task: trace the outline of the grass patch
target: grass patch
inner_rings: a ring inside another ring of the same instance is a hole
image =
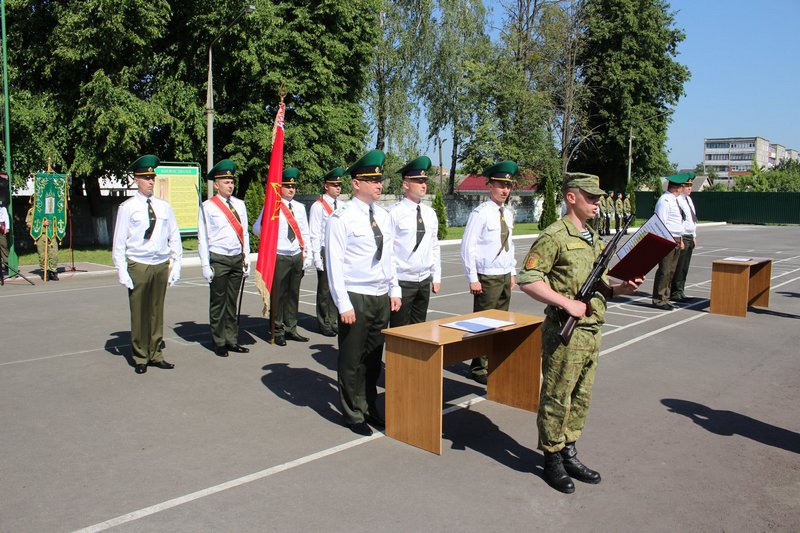
[[[60,264],[71,262],[73,253],[75,262],[85,262],[113,266],[112,253],[111,248],[91,247],[84,248],[76,248],[72,250],[68,248],[61,248],[58,255]],[[19,255],[18,264],[22,266],[35,265],[39,264],[38,256],[36,252],[32,252]],[[181,240],[184,251],[197,251],[197,238],[186,238]]]

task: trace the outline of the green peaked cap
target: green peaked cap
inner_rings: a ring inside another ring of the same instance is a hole
[[[694,179],[696,173],[692,172],[688,172],[684,173],[680,173],[669,176],[665,179],[674,184],[679,184],[677,185],[683,184]]]
[[[295,185],[299,177],[300,173],[298,169],[294,167],[290,167],[283,170],[281,185]]]
[[[154,155],[143,155],[129,165],[128,170],[134,172],[134,175],[155,175],[155,169],[160,163],[159,159]]]
[[[487,181],[495,180],[493,181],[513,182],[512,178],[518,171],[518,165],[512,161],[502,161],[489,166],[484,169],[483,174],[487,179]]]
[[[383,179],[383,167],[386,156],[382,151],[376,149],[370,151],[363,156],[349,167],[346,172],[350,174],[354,178]]]
[[[323,181],[327,183],[338,184],[342,183],[342,179],[341,179],[345,172],[344,168],[339,166],[331,170],[322,177]]]
[[[235,174],[236,167],[234,162],[229,159],[223,159],[216,164],[207,174],[208,179],[223,179],[228,178],[233,179]]]
[[[423,178],[428,179],[428,174],[427,172],[430,168],[432,164],[430,158],[426,156],[420,156],[410,161],[399,170],[399,173],[405,178]]]
[[[597,196],[605,196],[606,192],[599,187],[599,177],[595,175],[575,172],[577,173],[564,173],[564,188],[578,188],[589,194]]]

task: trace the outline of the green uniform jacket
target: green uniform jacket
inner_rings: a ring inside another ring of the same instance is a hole
[[[631,203],[629,198],[626,198],[623,202],[623,213],[626,217],[627,216],[631,214]]]
[[[522,285],[543,280],[555,291],[569,298],[574,298],[591,272],[595,261],[605,246],[594,230],[587,226],[592,235],[593,244],[589,244],[582,236],[580,231],[569,218],[565,217],[546,228],[532,246],[517,277],[517,284]],[[592,314],[578,321],[577,327],[598,331],[604,322],[604,315],[606,307],[606,300],[601,294],[596,292],[591,300]],[[558,320],[558,312],[554,307],[548,306],[545,311],[548,317]],[[607,282],[605,272],[602,279]]]
[[[615,201],[615,207],[616,213],[618,216],[622,216],[624,212],[623,207],[623,201],[622,199],[618,197]]]

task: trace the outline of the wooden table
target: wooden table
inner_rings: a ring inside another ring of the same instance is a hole
[[[768,258],[751,258],[746,261],[735,261],[727,259],[712,261],[712,275],[710,313],[746,317],[748,306],[765,307],[769,306],[771,271],[772,260]]]
[[[386,341],[386,435],[437,454],[442,454],[443,367],[482,355],[489,356],[487,399],[534,412],[538,409],[541,380],[541,327],[544,317],[496,310],[490,310],[384,330]],[[486,333],[469,334],[464,331],[439,325],[475,317],[485,317],[515,323],[509,326]]]

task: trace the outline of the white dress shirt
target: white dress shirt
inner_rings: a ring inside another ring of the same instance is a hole
[[[318,271],[324,269],[321,257],[321,249],[324,245],[325,233],[325,229],[327,222],[330,217],[321,202],[317,200],[312,205],[309,210],[309,224],[310,244],[314,263]],[[320,199],[334,210],[334,203],[337,209],[343,202],[328,195],[324,194]]]
[[[277,249],[278,255],[293,256],[298,254],[303,251],[300,245],[300,240],[298,236],[291,242],[288,237],[288,232],[289,224],[281,208],[280,210]],[[290,206],[303,240],[305,248],[309,249],[310,243],[308,222],[304,205],[296,200],[287,201],[281,197],[281,201],[288,207]],[[253,233],[260,236],[261,232],[262,217],[264,212],[263,208],[253,226]],[[311,260],[310,255],[305,260]]]
[[[120,273],[127,273],[127,258],[139,263],[154,265],[163,263],[172,258],[174,268],[180,268],[182,249],[179,230],[173,210],[167,202],[153,196],[149,198],[157,219],[150,239],[145,240],[144,235],[150,224],[146,197],[138,192],[134,196],[122,203],[118,210],[114,234],[112,255],[115,266]]]
[[[243,201],[232,196],[229,197],[230,202],[238,215],[243,229],[243,245],[227,216],[227,199],[217,194],[222,202],[226,204],[224,211],[209,199],[202,203],[203,212],[198,215],[198,226],[199,230],[198,241],[198,251],[202,266],[210,266],[210,253],[228,256],[233,256],[244,253],[245,264],[249,266],[250,247],[249,243],[248,220],[246,206]]]
[[[669,191],[662,194],[657,201],[655,208],[655,213],[664,224],[674,239],[679,239],[684,233],[685,218],[688,218],[692,215],[684,210],[684,215],[681,214],[682,206],[679,206],[677,197]]]
[[[696,227],[697,229],[696,213],[693,202],[690,196],[682,194],[678,197],[679,202],[685,213],[686,217],[684,225],[684,235],[691,235],[696,237],[697,233]]]
[[[508,206],[501,206],[490,199],[476,207],[470,215],[462,238],[461,249],[461,254],[466,276],[469,283],[477,282],[479,273],[485,275],[503,275],[507,274],[516,275],[515,247],[512,239],[514,211]],[[502,207],[509,232],[508,243],[508,250],[501,248],[501,232],[500,211]]]
[[[401,297],[402,292],[397,282],[392,259],[393,241],[392,227],[388,212],[377,204],[373,204],[374,219],[382,233],[382,253],[380,261],[374,261],[377,250],[374,233],[369,220],[369,206],[361,200],[354,198],[344,206],[340,207],[330,218],[327,223],[325,244],[326,252],[326,267],[332,299],[337,307],[340,314],[352,310],[353,306],[347,291],[367,295],[383,295],[389,293],[391,297]]]
[[[0,206],[0,225],[3,229],[3,233],[8,233],[10,228],[10,224],[9,217],[7,210],[5,206]]]
[[[440,247],[438,237],[438,219],[434,210],[430,207],[421,203],[417,204],[405,197],[400,203],[393,205],[389,212],[394,234],[394,252],[393,257],[398,280],[418,282],[423,281],[433,276],[433,283],[441,283],[441,270]],[[414,252],[417,240],[417,209],[419,205],[425,229],[425,233],[418,247]]]

